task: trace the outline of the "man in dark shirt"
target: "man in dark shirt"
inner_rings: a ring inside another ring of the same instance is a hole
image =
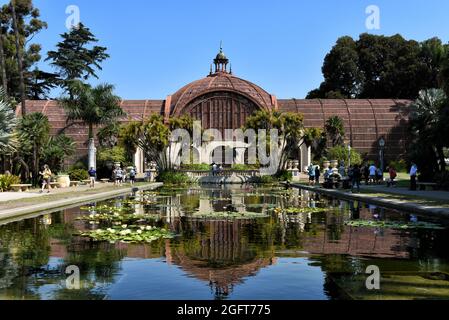
[[[320,178],[321,174],[320,167],[318,166],[316,166],[315,171],[315,181],[318,186],[320,185]]]
[[[357,165],[355,165],[352,171],[352,192],[354,191],[354,187],[357,186],[357,192],[360,192],[360,188],[361,172],[360,167]]]
[[[90,180],[90,188],[94,188],[95,186],[96,175],[96,171],[92,166],[88,172]]]

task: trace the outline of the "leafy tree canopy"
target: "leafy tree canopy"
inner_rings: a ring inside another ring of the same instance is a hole
[[[322,69],[324,80],[318,89],[313,90],[308,94],[307,99],[318,98],[396,98],[413,99],[417,97],[420,90],[437,87],[443,80],[442,78],[448,79],[447,75],[443,77],[444,65],[448,57],[449,46],[443,44],[439,38],[432,38],[421,43],[413,40],[405,40],[401,35],[388,36],[365,34],[361,34],[357,41],[347,36],[339,38],[333,48],[325,57]]]

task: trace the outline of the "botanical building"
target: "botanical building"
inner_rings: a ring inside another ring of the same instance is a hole
[[[378,157],[378,141],[382,138],[386,139],[385,156],[389,159],[394,159],[405,151],[407,117],[401,111],[403,106],[408,105],[411,101],[388,99],[384,100],[334,99],[314,100],[294,99],[280,99],[253,83],[235,76],[228,65],[229,61],[221,49],[214,61],[214,66],[205,78],[189,83],[174,93],[167,96],[165,100],[123,100],[120,105],[129,116],[121,121],[141,120],[155,113],[162,115],[167,120],[171,117],[187,114],[200,121],[203,129],[214,128],[220,130],[241,128],[248,117],[257,110],[276,110],[282,112],[296,112],[304,114],[304,127],[323,127],[329,117],[337,115],[344,120],[347,141],[359,152],[373,159]],[[52,133],[56,134],[67,125],[64,111],[56,101],[27,101],[28,112],[42,112],[48,116],[52,126]],[[87,154],[87,127],[75,125],[65,129],[65,133],[75,139],[78,148],[77,157]],[[196,159],[202,163],[211,163],[215,149],[229,146],[229,141],[215,141],[196,150]],[[235,163],[244,162],[247,144],[234,145]],[[301,167],[307,166],[311,160],[310,150],[304,145],[298,157]],[[142,153],[138,152],[135,157],[136,165],[140,173],[145,169]],[[20,106],[16,112],[20,113]]]

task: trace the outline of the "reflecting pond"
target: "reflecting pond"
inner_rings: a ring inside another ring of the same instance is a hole
[[[135,194],[6,224],[0,225],[0,299],[249,299],[449,299],[449,269],[447,244],[449,239],[449,231],[447,222],[382,208],[367,204],[334,199],[295,189],[289,190],[276,186],[266,187],[248,186],[167,188]],[[89,234],[97,235],[108,229],[116,235],[116,230],[133,228],[127,224],[135,225],[135,237],[122,232],[128,241],[113,240],[95,241]],[[368,290],[366,283],[369,276],[365,271],[369,265],[380,269],[380,290]],[[164,230],[171,236],[142,238],[146,230]],[[76,286],[76,269],[80,275],[79,289]],[[129,221],[129,215],[137,217]]]

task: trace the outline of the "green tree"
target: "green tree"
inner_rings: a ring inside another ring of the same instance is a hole
[[[58,76],[56,74],[45,72],[40,70],[36,67],[35,69],[31,71],[26,73],[26,79],[25,77],[27,92],[27,96],[29,99],[40,100],[48,99],[50,90],[57,87],[58,80]]]
[[[142,126],[142,122],[136,121],[132,121],[127,124],[120,127],[118,138],[118,146],[122,147],[125,151],[129,161],[132,159],[132,155],[136,154],[139,145],[137,140],[141,133]]]
[[[120,106],[121,99],[113,93],[115,87],[106,83],[93,88],[89,85],[79,84],[72,88],[72,97],[65,97],[61,98],[60,103],[66,112],[68,122],[74,122],[78,121],[88,126],[89,152],[89,167],[95,167],[94,147],[95,143],[94,136],[94,126],[108,125],[116,121],[121,117],[126,115]]]
[[[44,61],[51,61],[51,65],[58,70],[61,79],[61,85],[68,93],[72,98],[75,94],[76,89],[79,85],[78,82],[86,80],[91,77],[98,78],[96,70],[102,70],[101,63],[110,56],[106,53],[107,48],[93,45],[99,41],[87,27],[80,23],[77,28],[73,28],[60,36],[64,39],[57,44],[57,51],[48,51],[48,56]]]
[[[49,137],[43,148],[41,156],[41,161],[49,165],[51,169],[55,172],[60,172],[63,168],[64,160],[68,157],[74,155],[76,150],[76,144],[73,139],[61,133],[60,135]]]
[[[32,0],[15,0],[0,7],[0,36],[3,36],[0,42],[1,47],[0,54],[3,49],[3,58],[2,69],[0,75],[2,79],[3,86],[8,88],[8,94],[20,101],[27,97],[28,92],[25,86],[31,81],[28,77],[32,76],[30,70],[41,58],[40,52],[41,48],[39,44],[31,42],[34,37],[43,29],[47,28],[47,24],[40,19],[40,13],[38,9],[34,7]]]
[[[14,149],[14,136],[13,131],[16,125],[16,119],[13,107],[10,102],[6,95],[6,91],[0,86],[0,154],[5,155],[11,153]]]
[[[346,147],[342,146],[335,146],[337,147],[330,148],[327,153],[328,160],[329,159],[334,160],[338,160],[339,164],[343,160],[347,165],[348,161],[348,157],[350,154],[351,164],[352,165],[358,165],[362,164],[362,158],[359,152],[352,148],[350,152],[349,151]]]
[[[354,41],[351,37],[342,37],[338,39],[336,44],[325,58],[322,69],[324,80],[318,89],[313,90],[308,94],[307,99],[320,98],[396,98],[413,99],[417,97],[420,90],[437,87],[441,71],[441,63],[447,60],[447,45],[443,45],[440,39],[436,38],[429,39],[420,43],[413,40],[406,40],[400,35],[387,36],[367,34],[361,34],[358,40]]]
[[[421,91],[418,98],[411,106],[410,123],[411,142],[408,154],[411,161],[417,163],[419,168],[425,179],[432,179],[437,172],[444,172],[446,167],[445,161],[444,148],[449,146],[449,141],[444,133],[447,129],[446,115],[448,104],[448,99],[443,90],[439,89],[430,89]]]
[[[327,136],[331,142],[333,148],[334,147],[344,144],[344,140],[345,132],[343,120],[339,117],[338,116],[334,116],[329,118],[326,122],[325,127],[325,131]]]
[[[118,121],[114,121],[109,124],[105,126],[98,130],[97,135],[98,141],[100,146],[106,148],[112,148],[116,146],[117,146],[119,138],[121,127]]]
[[[27,159],[26,163],[31,163],[31,168],[33,175],[33,183],[37,184],[39,176],[39,170],[40,166],[39,161],[44,146],[48,140],[50,131],[50,125],[48,119],[44,114],[35,112],[37,113],[31,113],[24,116],[19,120],[18,129],[18,138],[20,142],[19,151],[23,158]]]
[[[278,172],[284,169],[288,160],[296,158],[304,132],[303,121],[303,115],[296,113],[283,113],[260,110],[254,113],[254,114],[247,118],[244,129],[253,129],[256,133],[259,130],[266,130],[267,134],[267,148],[271,146],[270,135],[269,131],[273,129],[278,130],[279,139],[277,147],[278,148],[279,164],[277,170]],[[271,150],[267,150],[268,153]]]
[[[307,128],[304,132],[304,138],[303,136],[304,142],[308,148],[310,146],[315,161],[320,160],[323,156],[326,149],[327,141],[326,134],[324,130],[320,128]]]
[[[356,42],[350,37],[342,37],[338,39],[336,44],[325,58],[322,70],[324,76],[326,80],[324,86],[325,93],[334,92],[334,96],[337,91],[342,96],[348,98],[356,97],[360,94],[361,86],[363,82],[363,75],[359,67],[357,48]]]
[[[188,131],[193,130],[193,119],[189,116],[176,117],[171,119],[167,124],[161,115],[153,114],[146,120],[139,122],[134,121],[122,127],[119,137],[119,145],[125,147],[128,154],[134,154],[138,148],[142,148],[146,161],[156,163],[160,172],[169,171],[173,169],[173,164],[167,156],[171,152],[170,145],[171,131],[177,129],[184,129]]]

